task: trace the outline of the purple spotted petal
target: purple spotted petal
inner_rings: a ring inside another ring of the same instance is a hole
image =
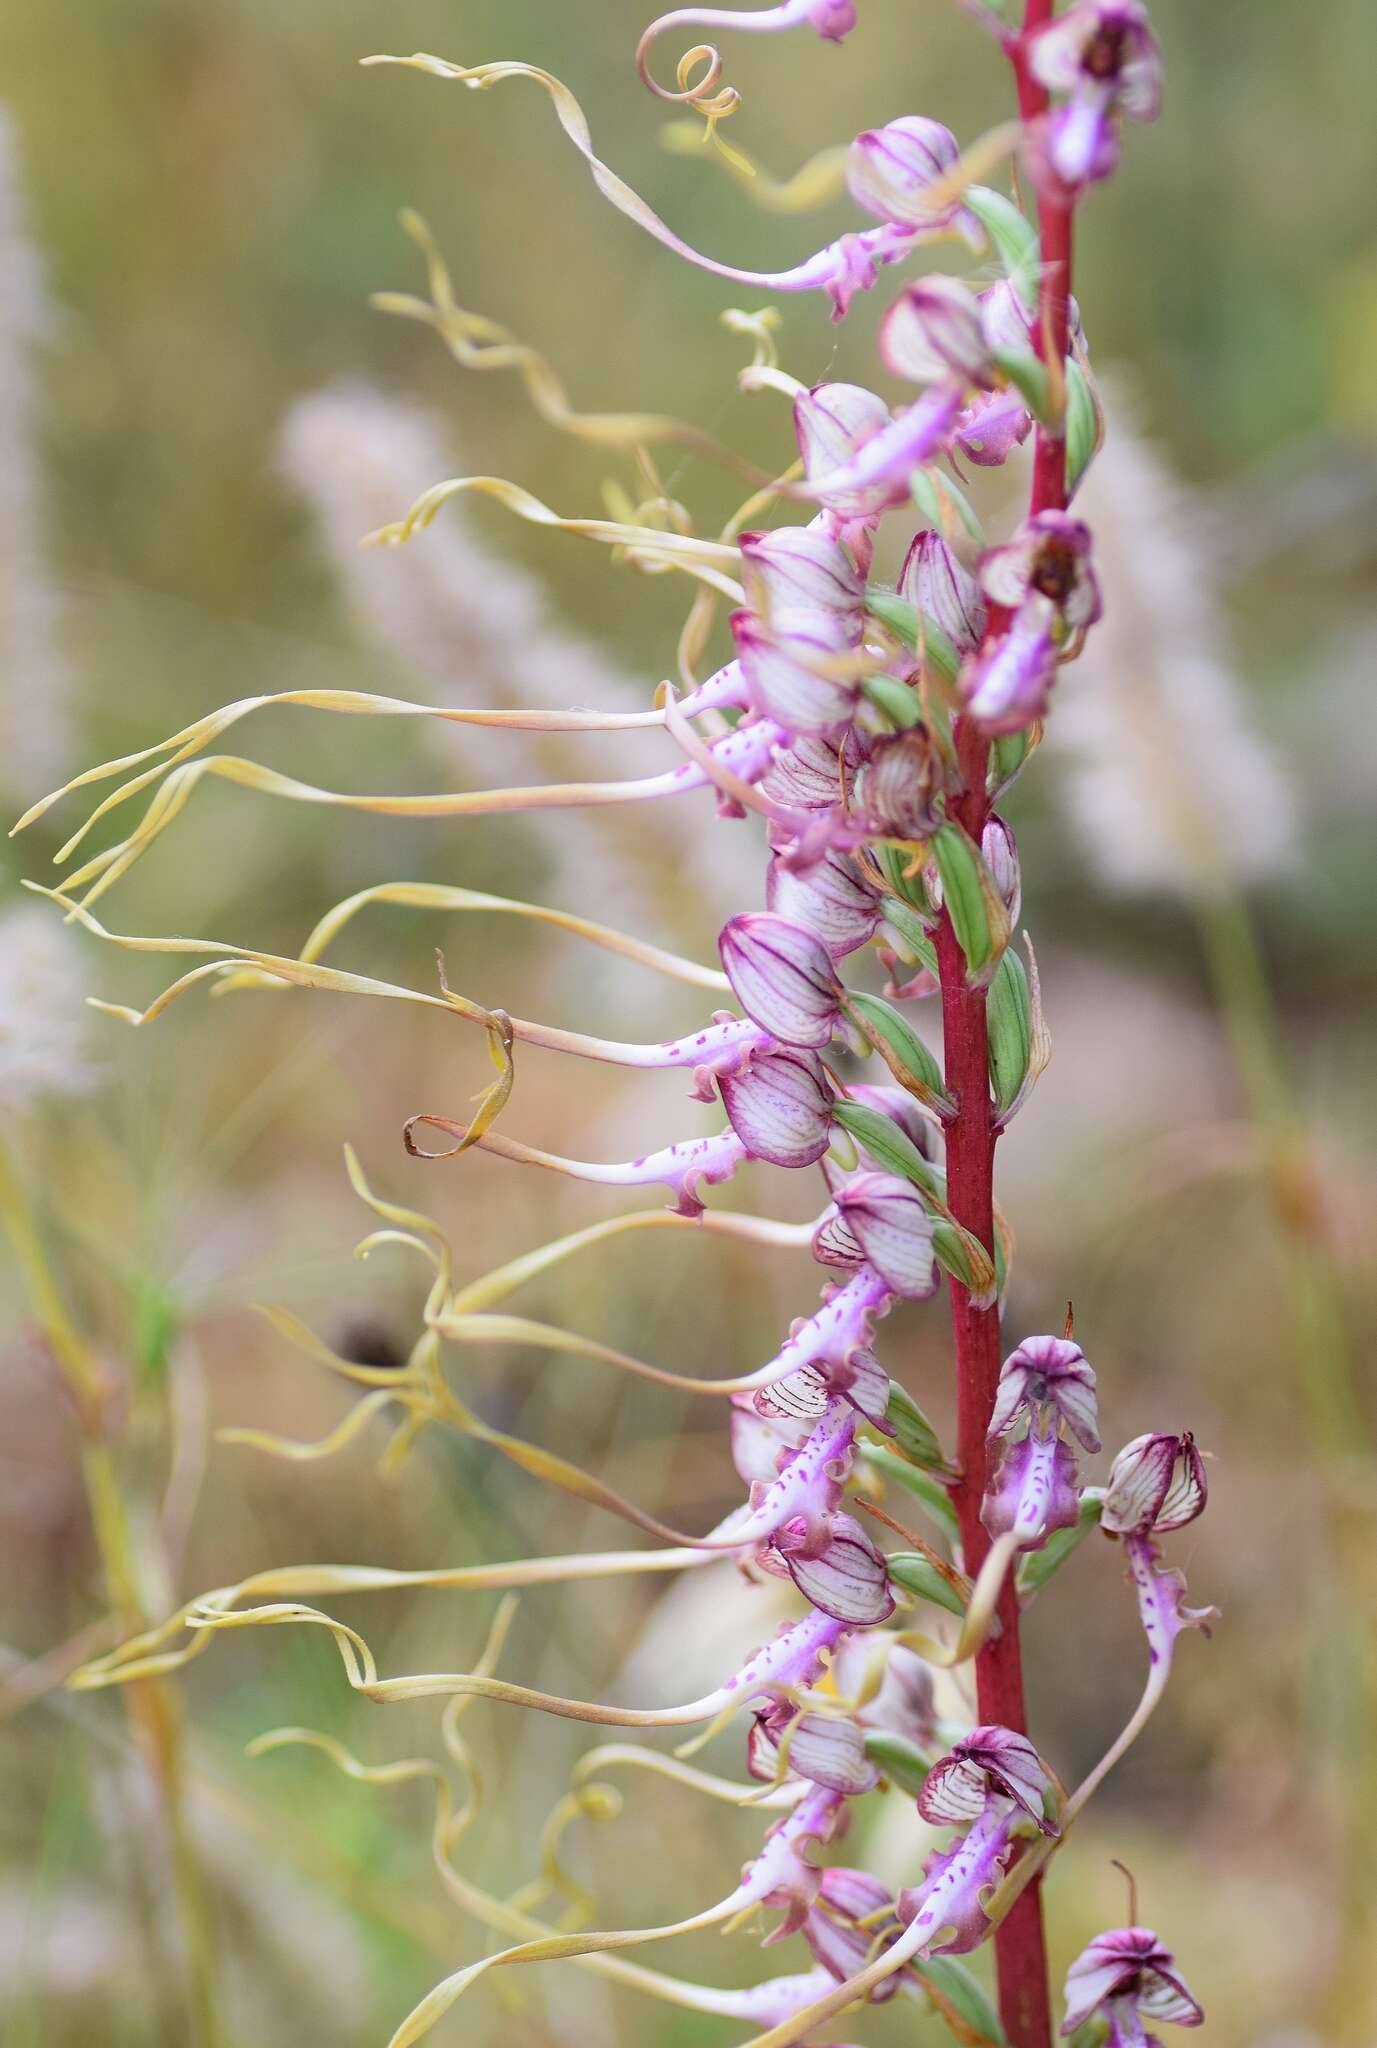
[[[993,643],[964,671],[961,685],[969,712],[986,731],[997,734],[1022,730],[1041,715],[1057,674],[1057,653],[1052,631],[1056,610],[1045,598],[1027,598],[1020,606],[1008,631]]]
[[[1079,1518],[1079,1483],[1075,1457],[1069,1445],[1058,1436],[1041,1437],[1031,1434],[1004,1449],[991,1476],[981,1506],[981,1521],[992,1537],[1018,1532],[1022,1550],[1042,1550],[1053,1531],[1076,1526]]]

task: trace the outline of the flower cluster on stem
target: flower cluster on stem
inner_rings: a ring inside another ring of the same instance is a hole
[[[814,1966],[745,1995],[679,1984],[667,1996],[766,2025],[750,2048],[785,2048],[850,2006],[903,1994],[929,1998],[963,2038],[1047,2048],[1054,2027],[1041,1918],[1040,1877],[1086,1800],[1157,1703],[1181,1628],[1205,1623],[1155,1545],[1204,1507],[1205,1470],[1190,1436],[1139,1437],[1117,1457],[1104,1488],[1084,1485],[1080,1460],[1100,1451],[1096,1375],[1072,1333],[1027,1336],[1004,1358],[999,1324],[1011,1250],[994,1206],[994,1151],[1049,1056],[1035,961],[1012,943],[1023,896],[1016,838],[997,805],[1032,754],[1059,676],[1101,616],[1091,531],[1069,508],[1103,430],[1070,274],[1075,210],[1118,161],[1121,121],[1156,111],[1157,51],[1138,0],[1032,0],[1019,28],[984,10],[1013,67],[1021,122],[967,147],[930,115],[908,115],[855,138],[845,160],[849,196],[871,221],[778,273],[747,272],[690,249],[595,152],[584,112],[561,82],[527,65],[390,59],[479,90],[519,77],[540,86],[604,196],[661,244],[723,276],[773,291],[822,290],[839,316],[885,272],[939,245],[975,252],[981,278],[932,273],[903,281],[880,322],[879,360],[901,399],[843,380],[805,388],[783,371],[766,315],[729,316],[757,345],[745,384],[790,396],[798,461],[755,493],[719,539],[700,538],[663,495],[622,519],[568,519],[498,478],[437,484],[382,540],[406,542],[459,490],[482,490],[532,522],[616,547],[633,568],[686,573],[700,585],[680,646],[681,695],[665,684],[647,713],[424,709],[419,714],[574,734],[657,724],[683,758],[639,779],[406,797],[345,797],[203,749],[261,700],[246,700],[117,768],[141,770],[99,808],[158,782],[141,825],[79,869],[60,901],[104,937],[91,909],[211,773],[289,799],[437,817],[634,802],[648,809],[710,791],[725,821],[759,820],[763,880],[719,934],[720,971],[540,906],[392,883],[325,918],[296,960],[198,941],[117,941],[205,956],[136,1022],[204,979],[342,989],[427,1002],[483,1028],[499,1074],[473,1115],[421,1112],[406,1121],[407,1149],[432,1161],[480,1148],[514,1164],[623,1189],[664,1188],[670,1207],[595,1226],[464,1285],[429,1219],[363,1198],[435,1268],[422,1331],[407,1371],[372,1385],[357,1413],[400,1405],[402,1453],[427,1423],[450,1426],[672,1547],[439,1575],[449,1584],[509,1586],[732,1561],[749,1579],[790,1582],[802,1611],[704,1696],[657,1710],[558,1697],[476,1670],[382,1679],[361,1637],[305,1607],[238,1608],[247,1588],[221,1589],[184,1615],[193,1647],[168,1651],[171,1624],[90,1668],[84,1682],[102,1684],[193,1654],[219,1629],[263,1618],[328,1622],[352,1684],[375,1700],[442,1693],[624,1728],[707,1728],[746,1716],[744,1767],[771,1822],[736,1886],[668,1927],[557,1937],[488,1903],[479,1916],[522,1939],[445,1980],[395,2035],[406,2048],[487,1970],[557,1957],[602,1966],[617,1950],[692,1927],[778,1914],[765,1939],[802,1938]],[[525,1279],[620,1229],[657,1223],[773,1244],[808,1243],[820,1288],[765,1363],[729,1378],[691,1379],[492,1308]],[[445,1381],[443,1346],[498,1339],[571,1352],[730,1403],[731,1451],[746,1497],[708,1532],[676,1531],[561,1458],[482,1423]],[[365,899],[532,915],[732,1001],[683,1037],[644,1045],[484,1010],[447,986],[429,996],[321,965],[321,956]],[[1149,1680],[1134,1720],[1084,1784],[1067,1793],[1028,1736],[1020,1647],[1023,1609],[1095,1524],[1123,1544],[1149,1650]],[[684,1073],[717,1127],[655,1134],[632,1160],[567,1158],[511,1136],[503,1115],[525,1047],[626,1068]],[[1101,1935],[1071,1971],[1068,2023],[1101,2013],[1115,2041],[1143,2040],[1143,2016],[1192,2023],[1200,2014],[1155,1935],[1134,1927]],[[736,105],[714,49],[691,51],[674,92],[653,78],[651,48],[670,28],[812,29],[835,43],[856,25],[850,0],[790,0],[752,13],[685,6],[648,29],[638,60],[645,82],[719,123]],[[932,1300],[946,1282],[952,1316],[958,1436],[950,1454],[877,1354],[879,1327],[897,1303]],[[816,1860],[846,1835],[855,1802],[897,1793],[950,1838],[895,1897],[862,1869]],[[803,1231],[722,1211],[713,1192],[750,1165],[819,1175],[819,1213]],[[967,469],[1008,464],[1032,444],[1027,512],[1005,539],[988,541],[961,485]],[[651,416],[574,416],[577,431],[622,446],[694,434]],[[462,362],[479,333],[432,256],[433,322]],[[1016,145],[1037,200],[1036,220],[976,176]],[[950,1962],[993,1940],[999,2019]],[[298,691],[288,701],[373,717],[415,713],[394,700]],[[897,517],[909,543],[897,589],[875,576],[877,531]],[[720,599],[730,600],[731,657],[706,678],[695,667]],[[909,1533],[875,1498],[887,1487],[913,1493],[932,1523],[931,1539]],[[937,1714],[932,1675],[946,1669],[974,1696],[965,1721]],[[354,1582],[316,1571],[270,1574],[278,1600]],[[941,1059],[914,1017],[939,998]],[[874,952],[889,974],[883,996],[863,984]]]

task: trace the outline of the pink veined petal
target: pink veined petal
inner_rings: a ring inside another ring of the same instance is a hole
[[[847,621],[836,613],[817,611],[779,613],[767,624],[750,611],[734,612],[731,623],[750,700],[757,712],[793,733],[828,734],[850,721],[859,692],[859,681],[821,673],[829,659],[855,645],[855,635]]]
[[[884,1621],[894,1612],[895,1602],[890,1592],[884,1561],[858,1524],[847,1515],[833,1515],[831,1538],[819,1558],[791,1555],[784,1560],[794,1582],[813,1606],[850,1626],[869,1626]]]
[[[865,584],[845,548],[817,519],[806,526],[789,526],[739,535],[738,543],[743,559],[743,583],[750,606],[763,614],[806,609],[829,611],[859,620]]]
[[[741,1005],[753,1020],[783,1044],[820,1050],[831,1040],[840,1012],[841,985],[823,942],[804,927],[767,912],[742,914],[730,920],[720,935],[719,946],[724,969]]]
[[[927,1778],[918,1797],[918,1809],[923,1818],[935,1825],[962,1824],[978,1817],[988,1802],[988,1787],[984,1772],[975,1765],[954,1756],[948,1756],[937,1764]]]
[[[767,873],[766,898],[768,909],[814,931],[836,960],[864,945],[873,935],[880,922],[879,900],[849,855],[840,849],[829,848],[816,865],[805,872],[795,871],[777,855],[772,856]]]
[[[799,1168],[815,1163],[827,1149],[832,1137],[831,1094],[824,1071],[815,1055],[783,1048],[753,1055],[734,1072],[720,1076],[718,1084],[727,1116],[750,1156],[787,1168]]]
[[[867,1261],[894,1291],[909,1299],[928,1299],[937,1289],[937,1271],[931,1243],[932,1221],[916,1190],[908,1183],[888,1174],[861,1174],[840,1194],[838,1206],[850,1230],[864,1252]]]

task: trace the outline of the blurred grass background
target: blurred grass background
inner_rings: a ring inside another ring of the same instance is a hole
[[[536,630],[532,572],[554,622],[529,675],[556,700],[624,702],[671,670],[683,593],[484,507],[453,513],[408,553],[355,565],[348,542],[445,470],[507,474],[565,512],[597,511],[609,460],[536,422],[512,379],[464,379],[430,333],[369,311],[369,291],[420,285],[398,209],[419,208],[451,261],[459,297],[549,353],[579,406],[659,408],[701,423],[770,468],[788,449],[781,408],[734,392],[741,349],[717,315],[758,299],[681,265],[604,207],[529,86],[477,98],[413,75],[356,68],[375,49],[536,61],[570,82],[615,166],[694,244],[746,264],[791,262],[851,216],[776,222],[753,211],[713,162],[670,155],[629,63],[644,8],[535,0],[49,1],[0,15],[14,182],[45,277],[44,314],[12,227],[0,282],[2,417],[35,472],[30,495],[0,499],[8,534],[5,790],[15,813],[53,783],[245,694],[323,685],[496,702]],[[1019,1240],[1010,1327],[1054,1327],[1072,1294],[1113,1443],[1145,1427],[1193,1427],[1213,1453],[1211,1514],[1177,1544],[1195,1595],[1226,1610],[1213,1644],[1186,1640],[1170,1702],[1057,1864],[1048,1892],[1057,1964],[1123,1912],[1120,1855],[1224,2044],[1371,2043],[1377,1999],[1362,1863],[1375,1814],[1362,1648],[1372,1629],[1370,1388],[1315,1427],[1343,1369],[1333,1346],[1299,1342],[1271,1150],[1256,1144],[1194,915],[1170,892],[1107,893],[1060,803],[1064,771],[1049,748],[1011,798],[1057,1056],[1005,1148],[1003,1198]],[[1170,91],[1160,127],[1129,135],[1123,174],[1086,209],[1078,291],[1096,362],[1129,377],[1140,426],[1190,486],[1198,575],[1222,593],[1250,723],[1269,740],[1295,792],[1300,825],[1254,907],[1293,1079],[1298,1233],[1315,1236],[1358,1364],[1374,1338],[1371,1004],[1377,943],[1371,744],[1377,328],[1371,10],[1157,3]],[[346,1136],[380,1189],[442,1217],[472,1273],[619,1205],[479,1159],[428,1169],[402,1156],[399,1122],[420,1107],[455,1113],[486,1076],[482,1044],[431,1016],[314,996],[189,999],[142,1035],[95,1017],[80,1052],[58,1032],[48,991],[45,1089],[12,1090],[13,1147],[65,1305],[101,1363],[150,1612],[270,1564],[318,1559],[418,1567],[621,1542],[621,1532],[456,1441],[424,1440],[399,1485],[376,1477],[377,1436],[316,1467],[208,1442],[223,1423],[323,1436],[348,1406],[251,1311],[279,1300],[360,1357],[406,1350],[422,1291],[401,1253],[351,1261],[367,1220],[343,1178]],[[0,2043],[11,2048],[189,2041],[159,1829],[114,1696],[43,1691],[24,1671],[105,1613],[79,1482],[73,1412],[8,1272],[0,1442],[8,1735],[0,1770]],[[187,1674],[191,1825],[209,1874],[227,2042],[378,2042],[434,1978],[480,1950],[430,1874],[423,1795],[353,1787],[304,1751],[246,1763],[243,1742],[280,1722],[326,1729],[372,1760],[437,1748],[435,1709],[364,1707],[324,1641],[276,1630],[226,1639]],[[294,951],[329,904],[372,881],[429,878],[578,906],[707,956],[735,860],[742,903],[759,900],[746,828],[623,816],[606,831],[332,816],[210,785],[107,907],[114,930],[200,933]],[[918,110],[970,137],[1008,113],[994,51],[958,9],[870,1],[848,45],[742,37],[727,54],[746,103],[731,136],[782,176],[816,145]],[[814,1291],[802,1256],[776,1254],[761,1273],[726,1250],[656,1235],[566,1265],[517,1305],[664,1363],[710,1373],[763,1359]],[[465,1352],[455,1369],[485,1417],[575,1455],[677,1522],[707,1523],[736,1491],[716,1408],[605,1380],[595,1368]],[[687,1029],[699,1006],[527,928],[374,909],[336,948],[339,961],[425,987],[442,941],[453,985],[512,1010],[623,1036]],[[719,1584],[651,1621],[645,1590],[532,1594],[502,1668],[557,1690],[686,1697],[769,1621]],[[1065,1778],[1094,1761],[1137,1697],[1140,1646],[1114,1558],[1092,1545],[1029,1619],[1035,1731]],[[567,1844],[604,1925],[687,1911],[729,1887],[757,1824],[632,1780],[622,1820]],[[327,785],[399,790],[506,779],[518,747],[278,713],[230,744]],[[445,2037],[477,2043],[725,2042],[724,2025],[632,2001],[563,1965],[475,1995]],[[568,1726],[475,1710],[467,1725],[491,1782],[464,1866],[499,1892],[531,1876],[534,1837],[583,1743]],[[630,1089],[532,1057],[522,1068],[511,1128],[554,1148],[613,1158],[697,1128],[673,1084]],[[390,1670],[466,1667],[481,1644],[492,1602],[431,1594],[336,1603]],[[881,290],[837,330],[819,304],[786,302],[781,349],[793,374],[868,378]],[[938,1418],[948,1416],[944,1320],[935,1307],[893,1317],[881,1349]],[[60,989],[144,1002],[171,974],[81,941]],[[763,1967],[752,1949],[700,1937],[650,1960],[734,1984]],[[720,475],[669,450],[664,467],[705,530],[734,502]],[[7,876],[37,875],[80,812],[71,802],[12,849]],[[867,1847],[903,1882],[918,1856],[907,1806]],[[889,2011],[865,2018],[865,2040],[944,2039],[940,2026]],[[0,952],[0,1023],[20,1037],[22,979]],[[741,1199],[801,1214],[762,1174]],[[1168,581],[1145,596],[1163,620],[1181,595]]]

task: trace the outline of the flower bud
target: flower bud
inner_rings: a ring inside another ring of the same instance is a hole
[[[785,1048],[751,1055],[732,1072],[719,1076],[719,1087],[729,1120],[750,1157],[786,1168],[802,1168],[819,1160],[832,1140],[831,1095],[823,1069],[816,1055],[795,1049]]]
[[[932,1221],[917,1189],[910,1183],[885,1173],[861,1174],[837,1195],[837,1209],[845,1226],[860,1247],[866,1261],[893,1292],[907,1299],[928,1299],[937,1291],[937,1268],[932,1249]]]
[[[830,1042],[839,1016],[842,987],[823,941],[805,927],[767,912],[742,914],[730,920],[720,933],[719,948],[723,966],[734,993],[751,1019],[783,1045],[821,1048]]]
[[[1164,1534],[1187,1525],[1204,1510],[1208,1498],[1204,1464],[1190,1432],[1179,1435],[1150,1433],[1135,1438],[1119,1452],[1112,1465],[1104,1498],[1101,1525],[1108,1533],[1124,1536],[1148,1536]]]
[[[854,0],[805,0],[805,11],[808,20],[821,37],[839,42],[855,27],[857,18]]]
[[[750,607],[767,616],[780,611],[811,609],[853,615],[857,626],[865,583],[843,546],[816,521],[806,526],[791,526],[740,535],[738,543],[743,560],[742,580]]]
[[[767,624],[750,611],[740,610],[732,615],[731,624],[750,701],[757,712],[793,733],[821,734],[838,729],[851,719],[858,693],[858,681],[818,672],[831,659],[854,645],[854,635],[839,614],[816,610],[780,612]]]
[[[1010,924],[1016,927],[1021,907],[1021,874],[1016,842],[1012,830],[998,814],[991,814],[982,832],[981,852],[995,889],[1009,914]]]
[[[955,137],[942,123],[920,116],[907,116],[856,136],[847,157],[847,186],[854,201],[874,217],[920,230],[938,230],[957,224],[975,247],[983,243],[981,231],[970,215],[949,199],[934,203],[925,195],[954,169],[961,153]]]
[[[881,321],[878,343],[882,359],[893,374],[920,383],[932,383],[943,377],[958,376],[964,384],[988,387],[994,381],[995,363],[983,329],[980,304],[970,288],[954,278],[937,273],[909,286],[892,304]]]
[[[986,605],[978,583],[939,533],[930,529],[917,535],[910,547],[897,583],[900,595],[940,628],[959,655],[973,654],[980,645],[986,626]]]
[[[931,836],[942,822],[947,781],[947,767],[925,728],[914,728],[902,733],[877,739],[872,746],[870,759],[862,777],[860,799],[868,825],[887,836],[910,840],[924,840]]]

